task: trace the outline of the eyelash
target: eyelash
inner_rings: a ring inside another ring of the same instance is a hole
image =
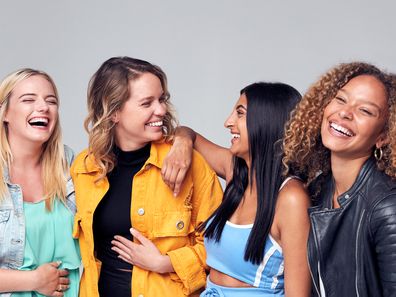
[[[368,115],[372,116],[374,114],[368,110],[364,109],[360,109],[362,112]]]

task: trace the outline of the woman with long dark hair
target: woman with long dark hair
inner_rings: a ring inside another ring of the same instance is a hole
[[[282,178],[282,153],[281,147],[284,125],[288,119],[291,111],[300,99],[300,94],[293,88],[283,83],[254,83],[241,90],[239,99],[225,123],[225,127],[230,130],[232,138],[230,149],[218,146],[186,127],[179,129],[172,151],[168,158],[167,166],[162,171],[165,180],[174,187],[173,181],[178,179],[178,170],[175,165],[180,158],[179,153],[184,152],[191,144],[202,154],[218,175],[226,179],[227,183],[222,203],[209,219],[201,225],[205,238],[205,247],[207,251],[207,264],[210,268],[206,289],[201,296],[285,296],[308,296],[310,291],[309,271],[306,261],[306,241],[308,236],[309,224],[307,209],[310,204],[309,199],[301,182],[294,177]]]

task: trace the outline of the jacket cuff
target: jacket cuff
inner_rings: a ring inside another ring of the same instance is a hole
[[[167,254],[170,258],[173,267],[175,272],[182,282],[184,287],[182,292],[187,295],[192,293],[205,286],[206,280],[206,275],[204,266],[194,249],[191,247],[184,247],[179,249],[167,252]]]

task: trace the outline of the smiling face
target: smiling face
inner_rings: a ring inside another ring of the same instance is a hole
[[[384,85],[377,78],[367,75],[361,75],[352,79],[343,87],[338,91],[336,95],[325,108],[321,128],[321,134],[323,145],[330,150],[333,156],[337,155],[351,159],[356,158],[367,157],[371,155],[374,146],[380,147],[384,145],[387,140],[383,130],[388,116],[387,94]]]
[[[244,159],[248,164],[250,159],[249,156],[249,147],[247,125],[247,98],[245,94],[242,94],[237,102],[234,107],[232,112],[223,125],[230,130],[232,137],[230,150],[233,155]]]
[[[137,79],[129,81],[130,96],[119,111],[114,115],[113,121],[116,123],[115,130],[116,143],[122,150],[127,151],[137,150],[152,141],[160,140],[163,136],[163,119],[167,111],[166,104],[167,97],[165,96],[160,79],[156,76],[148,72],[142,74]]]
[[[5,114],[4,121],[6,123],[8,132],[8,138],[11,146],[16,145],[26,145],[29,143],[43,144],[48,141],[53,132],[58,120],[58,100],[52,84],[42,75],[33,75],[17,83],[11,93],[9,100],[8,108]]]

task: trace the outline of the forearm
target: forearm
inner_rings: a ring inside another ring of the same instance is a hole
[[[28,291],[35,291],[35,271],[22,271],[16,270],[0,269],[0,292],[4,293],[5,292]]]
[[[190,128],[185,126],[181,126],[177,128],[175,134],[175,142],[182,141],[190,143],[193,147],[194,146],[196,138],[196,132]]]

